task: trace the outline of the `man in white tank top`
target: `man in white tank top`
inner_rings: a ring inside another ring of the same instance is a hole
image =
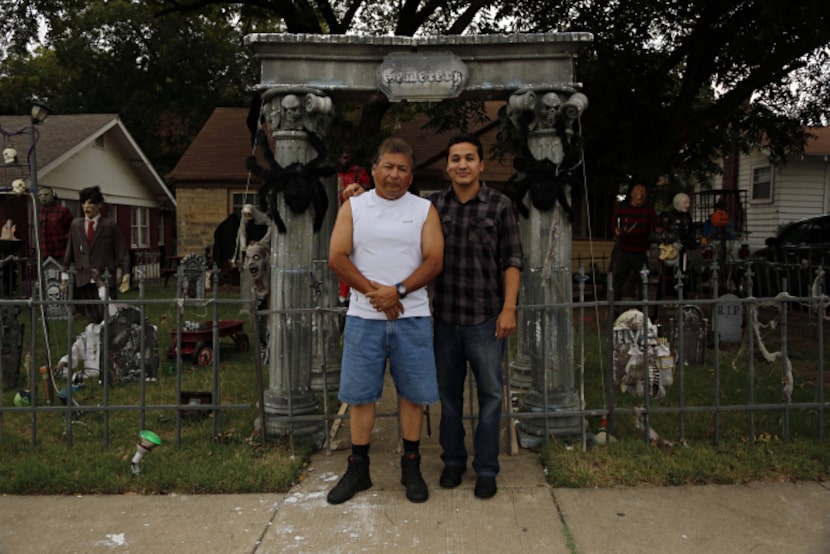
[[[420,471],[419,445],[424,407],[438,400],[438,393],[427,286],[443,268],[443,236],[437,212],[429,201],[407,192],[412,180],[412,149],[406,142],[392,137],[381,144],[372,167],[375,189],[345,202],[339,210],[330,242],[329,263],[331,268],[352,290],[346,319],[339,399],[350,406],[349,416],[352,450],[346,473],[328,495],[328,503],[339,504],[348,500],[356,493],[372,486],[369,471],[369,446],[375,418],[375,403],[381,398],[387,358],[399,398],[399,417],[404,450],[401,460],[402,479],[407,498],[413,502],[425,502],[428,497],[428,490]]]

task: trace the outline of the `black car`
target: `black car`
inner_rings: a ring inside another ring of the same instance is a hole
[[[758,297],[773,296],[785,290],[794,296],[809,296],[819,268],[827,268],[830,263],[830,213],[797,221],[786,225],[777,236],[766,239],[766,247],[753,252],[747,260],[753,272],[753,294]],[[825,291],[830,283],[825,282]]]

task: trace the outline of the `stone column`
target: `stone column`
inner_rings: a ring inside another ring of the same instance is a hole
[[[519,189],[527,192],[523,201],[529,212],[521,224],[525,262],[522,286],[522,306],[537,306],[522,309],[518,333],[519,354],[511,368],[520,384],[525,375],[520,372],[530,366],[530,387],[521,404],[520,411],[543,414],[579,409],[579,397],[575,382],[572,314],[572,273],[571,266],[572,238],[570,198],[571,177],[579,164],[580,144],[573,125],[587,104],[585,97],[571,89],[558,91],[519,91],[511,96],[508,106],[508,114],[522,140],[523,149],[515,155],[522,172],[518,181]],[[518,425],[519,441],[523,447],[537,447],[550,436],[577,435],[581,430],[581,418],[577,416],[561,417],[523,418]]]
[[[532,381],[530,354],[532,346],[531,341],[533,335],[532,328],[532,320],[523,308],[517,312],[517,325],[516,342],[517,348],[515,357],[511,360],[509,368],[510,376],[511,395],[524,394],[530,389]],[[523,277],[523,282],[519,294],[518,302],[519,306],[526,306],[530,304],[527,291],[527,279]],[[520,222],[521,233],[524,238],[530,235],[524,230],[525,222]]]
[[[278,312],[269,316],[269,388],[265,395],[265,430],[268,435],[284,435],[288,433],[310,437],[321,446],[325,436],[325,423],[319,420],[293,421],[287,418],[321,413],[320,401],[310,388],[312,361],[315,344],[313,328],[313,310],[316,305],[314,266],[316,238],[313,229],[314,212],[311,205],[301,213],[295,213],[287,204],[287,185],[272,198],[286,227],[286,233],[272,233],[271,253],[272,263],[270,309]],[[308,172],[320,157],[317,145],[321,143],[319,135],[325,128],[325,121],[321,118],[330,116],[331,102],[325,95],[306,89],[286,89],[274,88],[263,93],[264,108],[275,144],[274,155],[280,170],[292,169],[299,173]],[[328,104],[328,113],[315,113],[315,109],[321,104]],[[303,186],[315,186],[312,178]]]
[[[545,307],[523,310],[525,323],[519,332],[531,335],[519,338],[519,343],[526,343],[531,375],[530,389],[524,398],[519,411],[537,413],[579,409],[579,397],[575,382],[575,371],[573,343],[571,270],[572,233],[570,223],[558,205],[551,213],[532,209],[528,221],[522,226],[526,265],[522,285],[528,305]],[[526,448],[537,448],[548,436],[578,435],[581,430],[579,417],[522,419],[518,426],[520,444]],[[553,250],[553,259],[546,264],[549,248]]]

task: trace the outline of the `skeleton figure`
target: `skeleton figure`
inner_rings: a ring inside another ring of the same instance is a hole
[[[251,204],[244,204],[241,211],[242,216],[237,235],[237,248],[238,256],[235,262],[242,263],[242,256],[251,242],[260,242],[264,244],[270,244],[271,236],[271,222],[267,215]],[[249,231],[255,231],[249,236]]]
[[[660,398],[665,396],[667,389],[673,382],[674,358],[665,340],[658,338],[656,326],[648,318],[644,326],[642,311],[631,309],[622,314],[614,321],[614,351],[613,355],[615,380],[619,383],[622,391],[635,396],[642,397],[647,389],[650,397]]]

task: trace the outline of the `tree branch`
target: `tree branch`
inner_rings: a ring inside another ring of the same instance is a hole
[[[465,10],[453,23],[447,31],[447,34],[453,35],[458,34],[462,34],[472,22],[480,10],[493,3],[492,0],[478,0],[470,3]]]

